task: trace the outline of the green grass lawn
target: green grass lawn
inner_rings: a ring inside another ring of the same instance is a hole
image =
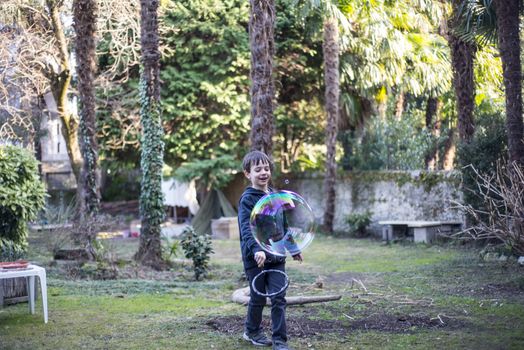
[[[317,237],[305,253],[305,261],[301,264],[290,260],[287,265],[291,283],[287,295],[341,294],[343,299],[335,302],[288,307],[288,326],[291,346],[296,349],[524,349],[524,270],[513,262],[481,261],[476,250],[447,246],[431,246],[408,244],[383,245],[380,241]],[[30,259],[46,267],[48,274],[49,324],[44,324],[39,299],[35,315],[28,314],[26,303],[0,308],[0,349],[252,349],[241,338],[242,324],[246,311],[244,306],[230,302],[232,291],[247,285],[243,280],[238,241],[214,241],[210,273],[204,281],[194,281],[190,263],[178,257],[171,271],[157,272],[141,268],[130,261],[138,243],[136,239],[105,241],[106,249],[121,261],[118,280],[95,280],[83,277],[86,268],[72,265],[54,264],[46,248],[46,237],[32,232],[30,239]],[[269,310],[265,310],[265,323],[268,327]]]

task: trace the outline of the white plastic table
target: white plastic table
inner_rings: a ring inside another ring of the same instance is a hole
[[[47,298],[47,294],[46,273],[45,269],[39,266],[30,264],[27,268],[23,269],[4,270],[0,270],[0,279],[4,279],[21,277],[25,277],[27,281],[28,291],[29,310],[31,314],[35,314],[35,276],[38,276],[40,280],[41,291],[44,316],[44,322],[47,323],[48,321]]]

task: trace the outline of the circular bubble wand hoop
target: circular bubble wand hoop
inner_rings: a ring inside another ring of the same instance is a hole
[[[252,281],[252,288],[254,292],[261,296],[266,297],[270,297],[278,295],[284,292],[289,287],[289,283],[290,283],[288,275],[283,271],[275,269],[265,269],[267,270],[263,270],[254,277]],[[256,281],[258,278],[267,273],[279,273],[283,275],[285,279],[285,282],[281,289],[275,292],[271,293],[263,293],[259,291],[256,287]]]
[[[285,190],[264,195],[255,205],[250,216],[250,223],[251,231],[256,241],[264,251],[273,255],[283,257],[288,253],[292,256],[299,254],[310,244],[314,237],[315,220],[311,208],[303,198],[296,193]],[[265,297],[270,297],[278,295],[286,291],[289,286],[290,281],[288,276],[284,271],[269,268],[263,270],[255,276],[251,282],[252,290],[259,295]],[[283,275],[284,279],[284,284],[279,290],[271,292],[264,293],[257,289],[256,284],[257,280],[262,276],[270,273],[278,273]]]

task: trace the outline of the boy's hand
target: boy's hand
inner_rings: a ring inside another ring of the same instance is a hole
[[[260,251],[255,253],[254,258],[257,263],[259,268],[262,268],[266,259],[266,255],[264,251]]]
[[[293,257],[293,261],[294,260],[301,262],[303,261],[303,257],[301,253],[299,253],[298,254],[291,256]]]

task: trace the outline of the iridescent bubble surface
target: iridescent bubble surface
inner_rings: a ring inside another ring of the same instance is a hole
[[[255,239],[264,250],[269,253],[280,256],[290,255],[292,256],[301,253],[311,243],[314,238],[316,226],[313,213],[309,205],[299,194],[289,191],[281,191],[267,194],[259,200],[254,207],[251,213],[250,220],[251,231]]]

